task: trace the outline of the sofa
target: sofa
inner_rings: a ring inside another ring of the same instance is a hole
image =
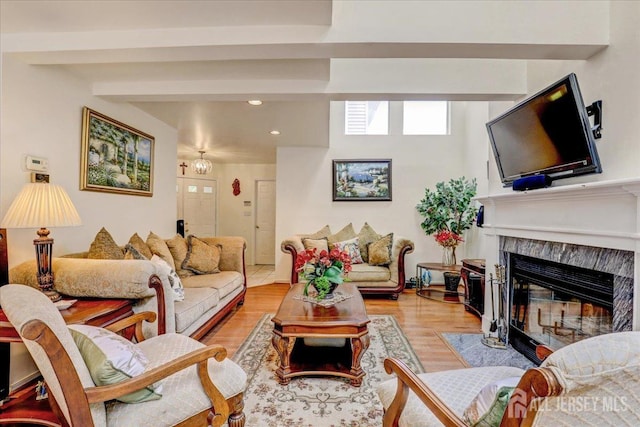
[[[210,237],[198,239],[192,236],[186,239],[178,235],[170,239],[162,239],[151,233],[146,242],[134,235],[125,247],[121,248],[122,258],[115,259],[93,258],[96,239],[89,251],[55,258],[52,265],[56,290],[64,296],[79,297],[123,298],[137,300],[133,312],[152,311],[158,314],[156,322],[145,326],[145,336],[153,336],[167,332],[174,332],[200,339],[223,318],[237,307],[243,304],[247,286],[244,257],[246,243],[243,237]],[[10,283],[21,283],[37,288],[35,260],[24,262],[10,270]],[[216,272],[206,270],[212,262],[206,257],[210,248],[217,248]],[[145,249],[140,242],[147,244],[151,260],[139,253]],[[167,264],[157,261],[157,254],[162,254]],[[193,266],[198,273],[180,268]],[[140,251],[135,250],[132,241],[136,241]],[[119,252],[111,247],[112,251],[118,256]],[[185,263],[187,255],[191,259]]]
[[[302,280],[295,266],[295,261],[299,253],[307,249],[320,251],[337,247],[342,251],[347,251],[352,257],[352,271],[346,275],[348,280],[355,284],[363,295],[386,295],[396,300],[405,287],[405,255],[414,251],[414,245],[412,241],[403,237],[390,233],[383,235],[377,233],[366,221],[360,231],[356,233],[351,222],[336,233],[332,233],[328,224],[317,232],[309,234],[297,234],[284,239],[281,243],[281,251],[291,255],[291,284],[297,283]]]

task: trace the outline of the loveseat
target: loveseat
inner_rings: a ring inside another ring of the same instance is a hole
[[[313,234],[298,234],[287,238],[281,242],[281,251],[291,255],[291,284],[303,281],[295,267],[295,261],[298,254],[306,249],[314,249],[318,251],[330,249],[337,245],[341,251],[345,250],[350,253],[352,260],[352,270],[347,276],[348,280],[355,284],[363,295],[386,295],[395,300],[405,288],[405,255],[414,251],[414,245],[412,241],[392,233],[384,235],[376,233],[366,221],[358,234],[351,223],[334,234],[328,225]]]
[[[247,242],[241,237],[184,238],[178,235],[170,239],[162,239],[152,233],[145,243],[136,233],[122,251],[122,259],[95,259],[96,245],[101,230],[89,251],[52,259],[55,287],[58,292],[69,297],[92,297],[136,299],[135,312],[152,311],[158,313],[158,320],[153,324],[145,327],[145,335],[152,336],[165,332],[175,332],[199,339],[236,307],[243,304],[246,291],[246,278],[244,255]],[[10,269],[10,282],[26,284],[37,288],[35,261],[28,261]],[[210,248],[216,248],[217,263],[207,258]],[[141,251],[147,252],[142,244],[146,244],[151,259],[141,258]],[[158,253],[162,255],[167,264],[157,261]],[[111,243],[111,249],[118,257],[118,252]],[[99,251],[105,252],[106,245],[102,245]],[[178,299],[177,294],[183,294],[182,300]],[[189,271],[182,266],[195,268]],[[205,274],[195,274],[193,270]]]

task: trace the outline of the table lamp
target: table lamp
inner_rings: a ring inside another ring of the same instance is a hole
[[[34,241],[37,263],[37,279],[40,290],[53,301],[58,301],[61,297],[54,288],[54,280],[52,268],[52,247],[54,240],[49,237],[49,230],[45,227],[60,227],[81,225],[81,220],[78,213],[65,190],[61,186],[47,183],[27,183],[14,200],[0,224],[1,228],[36,228],[40,227],[37,233],[39,237]]]

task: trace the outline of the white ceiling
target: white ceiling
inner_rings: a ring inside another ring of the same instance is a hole
[[[160,1],[109,0],[97,1],[24,1],[0,0],[0,11],[3,51],[32,64],[59,67],[87,81],[95,95],[118,102],[128,102],[178,129],[178,157],[190,159],[198,157],[198,149],[207,151],[207,158],[226,163],[274,163],[276,146],[329,146],[329,102],[333,99],[514,99],[526,93],[525,77],[517,63],[520,59],[585,59],[604,47],[596,36],[575,42],[570,38],[544,43],[518,35],[523,25],[537,32],[541,24],[501,21],[485,40],[461,42],[460,31],[438,20],[420,18],[414,10],[430,14],[437,4],[442,14],[470,20],[461,29],[473,28],[477,13],[471,10],[481,2],[385,2],[304,0]],[[555,18],[567,25],[562,13],[550,15],[541,9],[545,24]],[[369,71],[381,67],[397,79],[388,80]],[[383,7],[398,7],[398,16],[386,16]],[[245,102],[249,99],[264,99],[263,106],[253,107]],[[432,62],[409,63],[406,58],[431,58]],[[383,10],[380,17],[364,16],[363,11]],[[508,38],[500,38],[500,25],[507,25]],[[273,128],[282,132],[278,137],[268,134]],[[400,58],[397,63],[387,63],[388,58]],[[455,78],[453,87],[443,80]]]

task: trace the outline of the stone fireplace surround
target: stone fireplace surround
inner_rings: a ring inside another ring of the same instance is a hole
[[[640,329],[638,312],[640,265],[640,178],[566,185],[522,192],[509,191],[475,198],[486,207],[484,228],[486,265],[490,266],[499,263],[505,265],[507,251],[520,254],[581,267],[596,269],[614,274],[614,323],[617,323],[616,330]],[[488,333],[491,311],[486,309],[483,318],[483,330]],[[490,307],[491,295],[487,286],[485,297],[485,307]],[[494,269],[487,267],[487,275]]]

